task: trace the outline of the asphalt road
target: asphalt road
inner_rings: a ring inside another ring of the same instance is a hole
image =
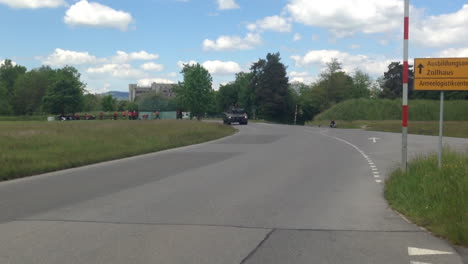
[[[45,263],[49,264],[78,263],[201,263],[205,264],[274,263],[393,263],[462,263],[461,258],[448,243],[433,236],[408,222],[388,208],[382,195],[384,178],[400,161],[400,134],[260,124],[236,127],[240,130],[236,135],[209,143],[17,180],[0,184],[0,263]],[[422,136],[410,136],[410,155],[435,150],[438,138]],[[468,148],[468,139],[446,139],[446,143],[458,148]]]

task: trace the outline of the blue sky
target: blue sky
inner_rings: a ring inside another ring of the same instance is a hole
[[[381,76],[390,62],[402,60],[402,40],[403,0],[145,0],[0,0],[0,60],[9,59],[30,69],[45,65],[56,67],[70,65],[79,69],[89,92],[127,91],[129,83],[145,84],[153,81],[166,82],[176,82],[181,80],[180,67],[182,63],[198,62],[207,68],[213,76],[215,90],[220,84],[232,81],[236,72],[248,70],[251,63],[266,56],[267,52],[280,52],[291,80],[304,82],[308,84],[314,81],[331,58],[337,58],[351,75],[355,69],[360,69],[375,78]],[[410,57],[468,57],[468,2],[464,0],[411,0]]]

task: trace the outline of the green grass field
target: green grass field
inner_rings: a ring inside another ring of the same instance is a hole
[[[219,124],[191,121],[110,121],[100,121],[26,122],[17,121],[13,122],[0,122],[0,181],[85,165],[115,159],[121,158],[204,142],[233,134],[236,130],[232,127]]]
[[[425,227],[436,235],[447,238],[452,242],[458,245],[468,246],[468,155],[446,150],[444,154],[444,162],[443,167],[440,171],[437,165],[437,154],[419,158],[410,162],[408,172],[404,173],[400,170],[395,171],[386,183],[385,190],[385,196],[391,207],[403,214],[417,224]]]
[[[373,121],[363,120],[349,121],[337,120],[338,128],[351,128],[355,129],[358,128],[373,131],[392,132],[401,133],[402,128],[402,124],[400,120],[389,120]],[[439,133],[439,121],[410,121],[408,125],[409,134],[428,135],[437,136]],[[444,136],[453,137],[468,138],[468,121],[444,121]],[[315,121],[309,122],[306,125],[326,127],[329,125],[329,121]]]

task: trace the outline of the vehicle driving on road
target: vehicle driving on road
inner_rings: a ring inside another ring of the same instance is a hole
[[[244,109],[242,108],[234,107],[230,109],[230,110],[223,113],[223,123],[226,124],[230,125],[233,123],[238,123],[241,125],[247,125],[248,123],[248,116]]]

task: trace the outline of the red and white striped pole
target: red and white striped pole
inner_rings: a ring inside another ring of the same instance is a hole
[[[407,160],[408,138],[408,84],[409,66],[408,62],[409,36],[409,0],[405,0],[404,13],[404,49],[403,72],[403,85],[402,118],[402,168],[405,172],[407,168]]]

